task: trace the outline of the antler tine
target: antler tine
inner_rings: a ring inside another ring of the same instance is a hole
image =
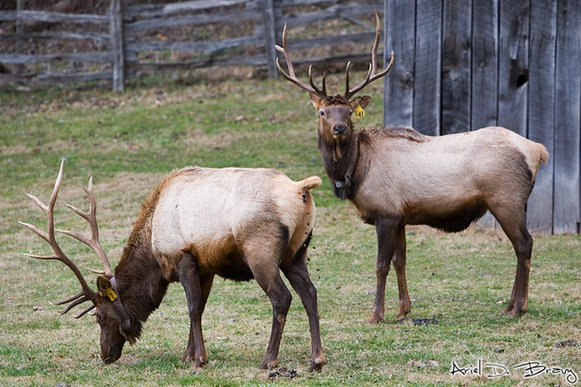
[[[310,85],[318,96],[322,98],[323,98],[327,95],[326,92],[326,74],[325,72],[322,78],[322,90],[319,90],[315,84],[314,83],[312,77],[312,64],[311,66],[310,64],[308,74],[309,72],[309,81]]]
[[[64,315],[69,311],[76,306],[81,304],[87,301],[92,301],[81,291],[74,296],[68,299],[54,304],[55,305],[61,305],[65,304],[70,303],[63,311],[59,312],[59,314]],[[94,303],[87,308],[79,314],[73,317],[78,319],[91,310],[95,307]]]
[[[86,301],[93,301],[96,294],[88,285],[81,272],[71,259],[67,257],[56,240],[55,236],[54,219],[54,207],[56,203],[62,180],[64,167],[64,160],[62,160],[59,171],[51,197],[48,205],[46,205],[34,195],[27,194],[47,216],[47,230],[46,232],[31,224],[18,222],[28,228],[48,243],[53,250],[54,255],[46,255],[24,254],[30,257],[38,259],[51,259],[58,260],[62,262],[71,269],[77,278],[80,284],[82,289],[79,293],[68,300],[58,303],[62,304],[75,301],[65,309],[61,314],[67,313],[73,307]]]
[[[83,211],[69,204],[66,204],[67,207],[87,221],[91,229],[91,237],[90,239],[76,232],[65,230],[56,230],[59,232],[78,240],[92,249],[99,257],[103,263],[105,276],[111,278],[113,274],[108,258],[101,245],[99,239],[99,234],[98,225],[96,217],[96,200],[94,194],[92,176],[89,180],[88,187],[84,189],[90,204],[89,212]]]
[[[377,12],[374,13],[376,24],[376,32],[373,46],[372,47],[372,59],[371,63],[372,67],[372,73],[375,74],[377,67],[376,53],[379,45],[380,39],[381,29],[380,24],[380,20],[379,16]]]
[[[348,72],[349,63],[346,68],[346,90],[344,98],[349,99],[366,86],[376,80],[385,76],[391,69],[394,62],[394,53],[392,49],[390,62],[384,70],[376,74],[377,66],[377,50],[379,45],[381,28],[380,27],[380,19],[378,13],[375,11],[376,27],[376,33],[374,43],[372,49],[372,58],[367,75],[364,80],[357,85],[353,89],[349,89]]]
[[[288,73],[283,70],[278,57],[276,59],[276,65],[278,70],[283,77],[292,83],[309,92],[315,94],[321,98],[327,97],[326,93],[325,74],[323,77],[323,81],[322,90],[319,90],[314,84],[312,77],[312,66],[309,67],[309,84],[301,81],[296,77],[290,54],[287,48],[286,38],[287,30],[287,26],[285,22],[282,37],[282,47],[278,45],[275,45],[276,50],[283,54],[288,68]]]

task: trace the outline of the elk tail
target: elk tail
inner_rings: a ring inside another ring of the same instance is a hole
[[[298,183],[303,191],[309,191],[320,186],[322,182],[321,178],[317,176],[311,176],[299,182]]]

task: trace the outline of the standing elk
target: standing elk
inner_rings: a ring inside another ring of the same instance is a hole
[[[364,221],[375,226],[378,244],[376,273],[377,283],[374,309],[367,322],[375,323],[384,319],[386,279],[392,259],[397,278],[399,297],[398,318],[403,318],[411,311],[405,272],[406,256],[405,225],[425,224],[449,232],[458,232],[463,230],[489,210],[494,216],[513,245],[518,260],[515,280],[510,300],[505,310],[506,315],[517,317],[526,312],[528,305],[528,288],[531,254],[533,241],[526,227],[525,207],[541,163],[548,160],[549,154],[543,145],[526,139],[505,128],[489,127],[474,131],[437,137],[425,136],[410,128],[396,127],[377,129],[364,128],[356,130],[351,119],[352,112],[365,108],[371,100],[370,95],[352,97],[370,83],[385,76],[390,70],[394,61],[393,51],[390,62],[383,71],[377,73],[376,53],[380,37],[380,20],[376,12],[376,33],[370,66],[365,79],[351,89],[349,85],[349,62],[346,67],[346,90],[344,95],[328,96],[323,75],[321,90],[314,84],[310,67],[308,84],[297,79],[286,43],[286,25],[283,31],[282,45],[275,48],[284,55],[289,73],[283,70],[277,59],[277,67],[282,76],[292,83],[309,92],[310,98],[318,113],[318,147],[335,195],[341,199],[348,199],[355,205]]]
[[[321,370],[325,362],[320,335],[316,290],[309,277],[306,261],[315,215],[315,205],[310,191],[322,183],[316,175],[296,183],[275,169],[213,169],[189,167],[170,173],[146,198],[114,273],[100,244],[96,214],[96,204],[91,177],[86,192],[91,208],[87,213],[72,206],[66,205],[89,223],[92,233],[90,239],[76,232],[56,230],[78,240],[92,248],[101,259],[105,269],[97,278],[97,292],[92,290],[75,264],[64,253],[55,238],[53,212],[63,175],[64,161],[60,168],[49,204],[45,204],[33,195],[27,194],[46,214],[48,221],[48,232],[30,224],[20,222],[50,244],[55,255],[45,256],[27,254],[34,258],[60,260],[72,270],[79,281],[83,290],[58,305],[70,303],[61,314],[86,301],[93,304],[76,317],[81,317],[94,307],[101,330],[101,359],[108,364],[119,359],[126,341],[133,345],[140,336],[143,323],[160,304],[170,282],[180,282],[185,290],[190,318],[189,339],[184,359],[199,368],[208,362],[202,335],[201,318],[215,275],[239,281],[247,281],[254,278],[270,299],[273,309],[272,331],[262,368],[276,367],[281,338],[292,296],[280,276],[279,267],[300,297],[309,318],[312,355],[309,370]]]

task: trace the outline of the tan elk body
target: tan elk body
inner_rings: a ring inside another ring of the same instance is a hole
[[[505,311],[509,316],[519,316],[528,309],[528,284],[533,240],[526,228],[525,208],[541,163],[548,160],[549,154],[543,145],[531,141],[505,128],[489,127],[474,131],[437,137],[425,136],[410,128],[402,127],[356,129],[351,118],[353,112],[366,107],[371,100],[370,96],[353,97],[368,84],[386,75],[394,62],[393,51],[388,67],[376,74],[376,53],[379,42],[380,28],[379,17],[376,13],[376,36],[372,51],[372,60],[365,78],[353,88],[349,88],[349,63],[346,70],[346,90],[344,95],[327,96],[324,75],[321,90],[314,84],[310,68],[308,84],[297,79],[286,44],[286,25],[283,31],[283,47],[276,46],[277,50],[283,53],[288,67],[288,73],[277,63],[278,70],[286,79],[308,92],[312,102],[318,113],[318,146],[325,169],[337,197],[350,200],[356,206],[365,222],[375,225],[378,240],[376,297],[374,309],[368,321],[377,322],[383,319],[386,279],[392,261],[396,272],[400,300],[397,316],[403,318],[411,310],[405,273],[406,255],[405,225],[410,224],[425,224],[450,232],[462,231],[489,210],[497,220],[512,243],[518,259],[516,276],[511,297]]]
[[[82,291],[62,303],[71,303],[62,313],[85,301],[91,301],[92,305],[77,317],[96,307],[96,316],[101,328],[101,358],[108,363],[116,361],[120,356],[125,342],[134,343],[141,333],[142,324],[160,304],[170,282],[180,282],[185,290],[191,323],[185,358],[199,367],[208,362],[202,335],[201,318],[215,276],[244,281],[254,278],[268,296],[273,306],[273,324],[267,351],[262,368],[276,367],[281,338],[292,297],[279,274],[281,269],[299,295],[308,315],[312,342],[312,356],[310,370],[320,370],[325,363],[320,336],[316,289],[310,280],[306,262],[315,216],[315,207],[310,191],[320,185],[321,181],[316,175],[296,183],[279,171],[267,169],[214,169],[190,167],[171,173],[147,197],[114,273],[99,243],[96,216],[96,205],[91,180],[86,191],[91,204],[89,213],[70,207],[89,222],[92,232],[91,239],[74,232],[57,230],[76,238],[93,248],[101,258],[106,270],[97,278],[98,292],[92,291],[75,265],[61,250],[55,238],[53,211],[62,179],[63,163],[49,205],[30,195],[48,216],[48,232],[24,223],[53,247],[54,256],[30,255],[36,258],[58,259],[71,268],[81,283]]]

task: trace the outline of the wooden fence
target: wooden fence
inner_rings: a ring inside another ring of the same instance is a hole
[[[395,66],[385,81],[384,117],[386,125],[409,125],[426,134],[436,135],[471,130],[490,125],[504,126],[546,146],[551,156],[548,164],[542,166],[527,208],[527,222],[532,231],[546,233],[579,233],[581,214],[580,182],[581,44],[581,2],[564,0],[404,0],[385,0],[385,48],[396,52]]]
[[[303,51],[303,56],[296,59],[296,64],[340,60],[345,60],[346,56],[333,53],[342,52],[338,46],[372,42],[374,34],[373,11],[383,9],[383,0],[353,1],[321,0],[201,0],[155,5],[137,5],[124,8],[121,0],[112,0],[107,15],[70,14],[25,10],[0,12],[0,23],[13,23],[17,28],[0,29],[0,64],[13,67],[10,72],[0,72],[0,80],[7,82],[19,82],[37,80],[48,82],[110,80],[115,90],[123,90],[126,79],[148,72],[172,70],[184,70],[213,66],[235,66],[246,65],[267,68],[270,76],[276,76],[274,43],[278,41],[285,21],[290,29],[304,30],[321,28],[324,23],[334,23],[327,35],[293,40],[289,45],[289,49]],[[80,53],[76,45],[71,53],[64,50],[67,43],[62,43],[63,52],[42,52],[42,44],[31,47],[31,43],[50,40],[97,42],[89,47],[97,47],[98,51]],[[28,32],[18,27],[27,23],[44,23],[56,28],[64,25],[66,30],[53,31],[50,27],[41,32]],[[359,47],[359,51],[350,48],[348,58],[354,61],[368,61],[366,47]],[[27,70],[15,71],[15,65],[27,66]],[[65,63],[71,64],[49,67],[50,63]],[[6,42],[14,42],[7,51]],[[341,32],[341,39],[337,40],[337,32]],[[313,54],[318,48],[322,55]],[[93,71],[78,71],[89,68]]]

